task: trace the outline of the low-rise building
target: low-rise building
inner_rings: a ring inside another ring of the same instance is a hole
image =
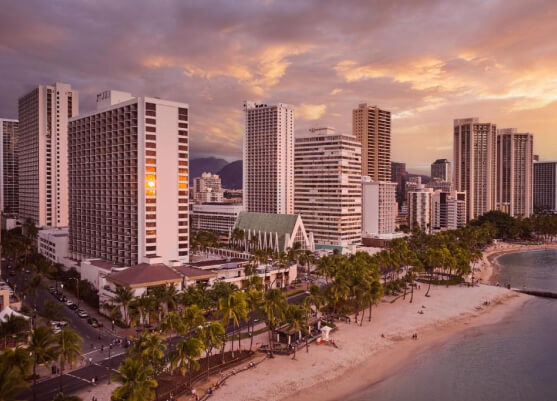
[[[397,183],[382,181],[373,181],[368,177],[362,177],[362,239],[365,245],[369,239],[391,238],[396,230],[396,218],[397,214],[396,191]]]
[[[239,203],[210,203],[206,204],[195,204],[192,206],[191,217],[191,231],[211,231],[220,234],[230,235],[240,212],[243,211],[243,204]]]
[[[70,267],[74,265],[74,261],[69,258],[69,233],[68,228],[54,228],[50,229],[45,229],[38,232],[37,240],[38,252],[39,253],[49,259],[53,264],[60,264],[66,267]]]
[[[264,249],[269,248],[277,252],[287,251],[289,248],[293,248],[296,243],[299,243],[302,249],[314,251],[315,247],[312,233],[306,233],[302,218],[298,215],[248,212],[240,212],[234,228],[244,231],[244,246],[246,251],[252,249]]]

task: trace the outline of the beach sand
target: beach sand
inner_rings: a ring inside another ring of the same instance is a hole
[[[383,302],[373,311],[371,324],[366,318],[362,327],[351,324],[339,323],[339,330],[331,335],[339,347],[311,345],[309,354],[302,348],[297,354],[297,361],[285,356],[277,356],[264,362],[257,368],[230,378],[223,387],[216,391],[211,400],[234,401],[260,400],[311,401],[337,400],[364,388],[396,371],[413,355],[463,329],[483,324],[495,323],[519,307],[530,297],[498,287],[482,285],[471,288],[434,286],[430,293],[431,297],[424,297],[427,285],[421,285],[421,289],[415,293],[414,304],[408,304],[409,296],[405,301],[400,298],[395,303]],[[413,333],[418,333],[418,340],[411,339]],[[485,301],[491,302],[488,306],[483,305]]]

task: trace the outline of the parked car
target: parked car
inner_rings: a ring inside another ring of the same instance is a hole
[[[87,321],[91,326],[95,328],[99,327],[99,324],[97,319],[93,318],[89,318]]]
[[[76,311],[78,308],[77,304],[72,304],[69,308],[72,310]]]
[[[49,292],[52,294],[53,294],[57,291],[56,290],[54,286],[50,286],[49,288]]]
[[[53,333],[56,334],[60,333],[62,330],[62,328],[58,326],[55,326],[53,329]]]
[[[71,300],[70,300],[68,300],[65,302],[68,307],[69,307],[74,304],[73,303]]]
[[[85,311],[81,309],[78,310],[78,315],[80,318],[84,318],[88,317],[88,313]]]

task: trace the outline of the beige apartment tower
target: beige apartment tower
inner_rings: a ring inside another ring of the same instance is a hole
[[[497,144],[497,205],[498,209],[515,217],[528,217],[532,215],[533,211],[533,135],[529,133],[518,133],[516,129],[512,128],[498,129]]]
[[[99,258],[121,266],[131,266],[141,263],[169,263],[175,261],[188,262],[189,240],[188,183],[188,128],[189,120],[187,104],[147,97],[134,97],[129,93],[114,91],[105,91],[97,96],[97,110],[72,119],[69,123],[70,213],[70,255],[76,259]]]
[[[466,191],[467,213],[467,219],[472,220],[489,211],[496,209],[497,187],[497,129],[495,124],[489,123],[480,123],[478,118],[454,119],[454,144],[453,148],[454,156],[453,179],[454,189],[459,192]]]
[[[374,181],[391,181],[391,112],[380,109],[376,106],[371,106],[367,104],[360,104],[357,109],[353,109],[353,135],[362,143],[362,176],[368,176]]]
[[[346,134],[336,134],[333,128],[313,128],[307,132],[297,136],[295,140],[294,174],[295,180],[295,200],[294,213],[301,215],[306,231],[313,233],[315,244],[324,246],[345,247],[361,243],[361,144],[354,136]]]
[[[30,218],[40,227],[66,227],[68,223],[68,135],[67,128],[69,119],[77,115],[79,110],[78,92],[65,83],[56,83],[52,85],[41,85],[19,99],[19,217],[23,220]]]
[[[294,112],[288,105],[280,103],[275,105],[259,104],[249,101],[244,103],[244,133],[243,156],[243,187],[244,207],[246,212],[255,212],[281,214],[293,214],[294,210]]]

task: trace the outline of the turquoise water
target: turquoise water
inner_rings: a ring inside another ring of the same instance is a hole
[[[557,300],[536,298],[522,305],[519,311],[503,321],[495,324],[467,330],[454,336],[445,343],[417,354],[399,372],[351,397],[348,401],[400,401],[404,400],[421,401],[443,400],[452,401],[557,401]],[[508,280],[513,286],[525,286],[531,289],[550,290],[557,291],[557,251],[538,251],[506,255],[499,258],[501,269],[500,281]]]

